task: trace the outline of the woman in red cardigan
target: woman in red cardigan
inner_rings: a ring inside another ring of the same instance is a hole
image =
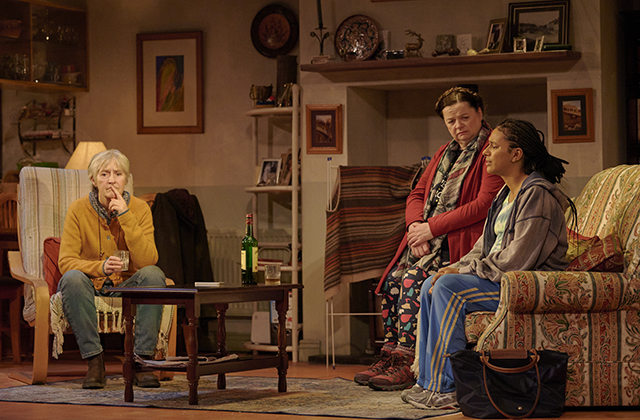
[[[445,92],[436,103],[435,111],[443,120],[453,139],[438,149],[416,187],[407,198],[405,217],[407,231],[395,256],[385,271],[376,290],[382,294],[382,312],[385,335],[385,342],[379,359],[368,369],[355,375],[355,382],[379,390],[402,390],[413,385],[415,380],[410,368],[414,360],[415,335],[422,282],[441,268],[457,261],[471,250],[483,231],[483,224],[493,199],[503,184],[502,178],[487,173],[483,151],[487,146],[491,128],[483,119],[483,102],[481,97],[467,88],[455,87]]]

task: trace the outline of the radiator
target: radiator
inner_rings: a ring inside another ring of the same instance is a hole
[[[244,232],[240,233],[232,231],[215,231],[208,234],[209,247],[211,256],[214,281],[224,282],[225,285],[236,286],[241,286],[241,275],[240,254],[241,242],[244,236]],[[254,311],[254,303],[250,302],[230,304],[227,314],[229,316],[246,316],[251,317]],[[261,249],[259,255],[259,259],[279,259],[288,262],[290,257],[289,253],[285,251],[276,249]],[[289,242],[291,237],[282,235],[271,235],[261,238],[261,242]],[[269,310],[269,302],[259,302],[257,310]],[[290,273],[283,273],[283,281],[287,281],[286,276]]]

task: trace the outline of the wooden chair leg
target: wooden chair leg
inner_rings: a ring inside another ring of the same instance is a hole
[[[22,301],[22,285],[16,288],[16,294],[10,302],[10,330],[12,349],[13,364],[21,364],[21,336],[20,325],[22,314],[21,315]]]
[[[50,329],[49,316],[49,295],[48,288],[44,287],[39,287],[35,289],[36,315],[34,337],[33,362],[32,374],[12,373],[8,376],[28,384],[42,384],[46,383],[49,358],[49,333]]]

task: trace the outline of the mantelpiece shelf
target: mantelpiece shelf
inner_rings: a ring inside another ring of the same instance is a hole
[[[569,71],[581,58],[581,52],[565,50],[538,52],[487,54],[472,56],[448,56],[386,60],[356,61],[319,64],[301,64],[301,71],[320,73],[334,82],[341,82],[421,78],[431,79],[441,77],[462,77],[483,74],[499,75],[544,73]]]

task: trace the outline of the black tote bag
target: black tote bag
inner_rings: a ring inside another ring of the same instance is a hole
[[[469,350],[460,350],[450,356],[458,400],[462,413],[466,416],[478,418],[514,418],[537,417],[560,417],[564,411],[567,364],[569,357],[566,353],[547,350],[496,350],[480,353]]]

